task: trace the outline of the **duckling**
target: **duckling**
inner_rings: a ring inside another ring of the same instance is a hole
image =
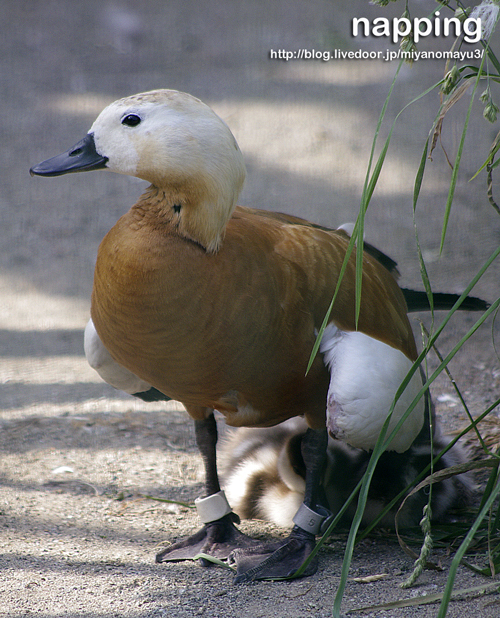
[[[305,487],[305,470],[301,450],[301,442],[307,427],[303,419],[298,416],[270,429],[241,428],[231,431],[224,438],[219,456],[223,486],[227,497],[236,513],[242,518],[267,520],[284,527],[292,526],[293,518],[303,500]],[[403,453],[385,451],[381,456],[372,479],[362,522],[365,527],[373,523],[395,498],[416,483],[419,474],[425,471],[432,459],[449,444],[432,412],[432,444],[428,426],[424,427],[410,448]],[[370,458],[369,452],[351,447],[345,443],[329,438],[327,463],[322,483],[327,506],[333,514],[339,513],[365,472]],[[473,479],[467,474],[461,474],[434,484],[431,496],[431,511],[433,522],[448,522],[454,517],[453,510],[465,507],[470,502],[474,492]],[[409,496],[399,512],[403,497],[379,521],[379,525],[388,528],[395,528],[396,518],[400,528],[418,526],[429,498],[424,489]],[[467,461],[466,452],[460,444],[456,444],[433,465],[435,472]],[[357,505],[355,500],[349,506],[341,521],[342,526],[351,524]]]
[[[328,434],[357,449],[372,450],[394,401],[395,394],[418,356],[403,294],[391,272],[366,250],[363,255],[361,308],[356,321],[354,255],[349,259],[318,353],[307,371],[312,348],[333,296],[350,238],[345,230],[328,230],[295,217],[235,205],[245,178],[244,158],[228,126],[206,105],[191,95],[171,90],[156,90],[117,100],[103,110],[84,138],[68,151],[32,167],[31,175],[50,176],[94,170],[107,170],[135,176],[151,183],[142,196],[105,236],[98,250],[91,301],[91,319],[85,336],[88,361],[113,385],[144,398],[180,400],[194,421],[197,444],[205,466],[206,496],[196,502],[204,526],[198,533],[159,552],[157,562],[191,559],[203,551],[237,563],[236,582],[285,576],[294,573],[310,553],[329,515],[319,480],[326,466]],[[255,549],[234,524],[237,520],[220,486],[216,458],[217,431],[213,410],[221,412],[229,426],[269,428],[291,418],[303,417],[307,426],[300,448],[305,470],[304,497],[287,540]],[[393,437],[388,450],[405,453],[422,429],[426,404],[421,397]],[[422,388],[420,372],[415,371],[393,407],[388,430],[392,432]]]

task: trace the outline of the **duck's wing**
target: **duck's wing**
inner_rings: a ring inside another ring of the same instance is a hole
[[[394,408],[389,426],[389,432],[393,430],[417,396],[422,386],[420,374],[414,371],[404,391],[397,395],[400,386],[410,372],[417,353],[414,337],[408,318],[405,299],[394,278],[380,262],[365,252],[363,256],[361,299],[358,316],[356,316],[356,267],[354,251],[348,260],[343,277],[339,284],[339,279],[349,241],[343,231],[325,230],[295,221],[291,223],[278,218],[242,212],[236,216],[248,219],[248,230],[253,225],[260,227],[262,236],[272,235],[273,259],[281,260],[280,272],[294,283],[288,295],[301,298],[305,309],[311,316],[318,331],[329,309],[335,292],[338,287],[320,347],[323,361],[331,373],[327,399],[327,426],[331,434],[357,448],[372,449],[390,410]],[[424,404],[421,399],[391,443],[390,449],[403,452],[410,446],[422,427]],[[250,237],[258,232],[250,232]]]

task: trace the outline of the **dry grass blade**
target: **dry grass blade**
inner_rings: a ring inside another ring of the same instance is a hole
[[[150,495],[144,494],[140,494],[141,497],[145,499],[161,502],[169,504],[177,505],[181,506],[185,508],[192,509],[196,508],[194,504],[191,504],[179,501],[161,498]]]
[[[485,162],[474,175],[471,180],[475,179],[482,170],[486,169],[487,173],[487,195],[489,202],[499,215],[500,213],[500,208],[494,199],[493,194],[493,170],[500,164],[500,160],[494,161],[494,157],[498,152],[500,148],[500,132],[498,132],[493,142],[487,158]]]
[[[439,602],[443,597],[442,593],[433,594],[417,597],[368,606],[347,610],[346,614],[354,614],[360,612],[366,612],[376,610],[387,610],[405,607],[415,607],[421,605],[431,604]],[[482,595],[496,592],[500,586],[499,582],[494,582],[481,585],[466,589],[454,591],[451,598],[456,599],[463,596],[472,595]]]
[[[493,176],[492,178],[493,166],[488,164],[487,169],[487,194],[488,200],[491,206],[496,210],[499,215],[500,213],[500,208],[494,199],[493,194]]]
[[[433,131],[428,158],[432,160],[432,154],[436,146],[438,139],[441,135],[444,118],[448,112],[462,97],[470,86],[470,83],[464,82],[459,87],[458,85],[448,98],[442,105],[440,112]],[[443,148],[450,167],[453,167],[446,154]]]
[[[399,525],[398,518],[408,499],[413,495],[422,489],[430,485],[473,470],[488,468],[492,468],[498,465],[498,458],[491,458],[489,459],[480,461],[468,462],[447,468],[436,472],[430,475],[420,483],[405,497],[398,510],[395,517],[395,530],[399,544],[403,551],[414,560],[418,559],[418,555],[408,546],[402,538],[399,532]],[[425,564],[427,569],[442,571],[442,567],[438,564],[428,561]]]
[[[497,452],[500,448],[500,418],[495,415],[489,415],[480,421],[480,423],[476,426],[480,427],[482,440],[487,449],[491,452]],[[478,442],[474,433],[468,432],[462,439],[470,450],[475,454],[484,452],[482,448],[478,445]]]
[[[358,577],[350,578],[349,581],[350,581],[363,584],[376,582],[386,578],[388,575],[387,573],[383,573],[381,574],[370,575],[368,576],[362,577]]]

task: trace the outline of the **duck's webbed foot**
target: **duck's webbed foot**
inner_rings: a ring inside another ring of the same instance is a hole
[[[247,549],[236,549],[228,558],[228,563],[236,565],[237,571],[234,583],[242,583],[256,580],[285,578],[294,575],[315,548],[315,536],[327,530],[333,516],[328,510],[318,505],[312,510],[306,504],[302,504],[294,518],[295,525],[287,539],[276,543],[262,545]],[[317,569],[317,560],[315,557],[307,566],[301,576],[306,577],[314,574]]]
[[[310,554],[315,546],[315,536],[295,526],[287,539],[276,543],[264,544],[248,549],[237,549],[231,553],[227,562],[236,566],[237,570],[234,583],[244,583],[259,580],[284,578],[293,575],[299,568]],[[315,574],[317,567],[317,560],[313,559],[301,576],[309,576]]]
[[[237,548],[247,548],[256,543],[242,533],[235,527],[233,522],[239,523],[239,519],[234,513],[229,513],[218,520],[206,523],[203,528],[193,535],[168,547],[156,555],[156,563],[172,561],[192,560],[201,553],[223,560],[227,559],[230,553]],[[202,558],[199,560],[203,566],[211,566],[211,562]]]

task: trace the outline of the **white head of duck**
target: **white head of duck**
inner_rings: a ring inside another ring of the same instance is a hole
[[[166,210],[172,209],[177,219],[175,223],[179,234],[200,243],[209,253],[219,249],[227,222],[231,216],[245,179],[245,168],[241,152],[235,139],[228,127],[207,105],[191,95],[172,90],[155,90],[117,100],[104,109],[93,124],[86,138],[65,153],[32,168],[31,174],[50,176],[92,169],[104,169],[141,178],[149,182],[162,193]]]

